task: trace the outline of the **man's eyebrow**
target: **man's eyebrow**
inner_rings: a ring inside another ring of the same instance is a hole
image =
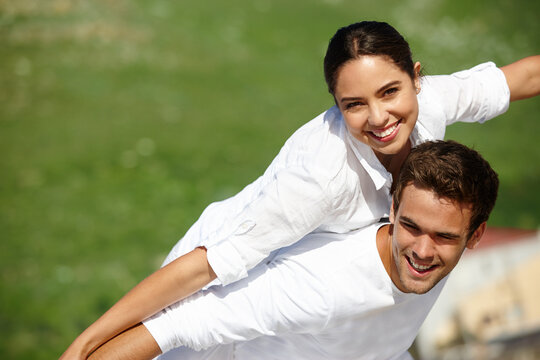
[[[460,237],[460,235],[453,233],[441,232],[437,232],[436,234],[437,236],[452,239],[459,239]]]
[[[450,239],[459,239],[461,235],[457,234],[448,232],[435,232],[435,236],[442,237]],[[415,221],[405,216],[401,216],[399,221],[402,222],[406,223],[420,229],[420,228],[419,224],[418,226]]]
[[[435,235],[439,237],[443,237],[449,239],[459,239],[460,235],[455,233],[447,232],[435,232]],[[399,221],[402,222],[406,223],[419,229],[421,229],[419,225],[413,220],[405,216],[401,216]]]
[[[401,222],[405,222],[415,226],[418,227],[418,224],[417,226],[416,222],[409,218],[405,216],[401,216],[400,219]]]

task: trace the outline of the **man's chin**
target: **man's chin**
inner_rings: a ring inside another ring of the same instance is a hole
[[[420,295],[428,292],[438,283],[432,281],[424,280],[402,279],[402,291],[406,293],[412,293]]]

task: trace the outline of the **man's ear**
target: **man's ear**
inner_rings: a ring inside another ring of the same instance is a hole
[[[394,224],[395,217],[394,214],[394,202],[392,198],[391,208],[390,209],[389,219],[390,223]]]
[[[467,243],[466,247],[469,249],[474,249],[477,245],[484,233],[486,228],[486,222],[483,222],[474,232],[468,240]]]

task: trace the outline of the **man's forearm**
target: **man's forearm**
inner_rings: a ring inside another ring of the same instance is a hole
[[[161,350],[156,342],[143,324],[140,323],[135,326],[125,331],[104,344],[88,357],[89,360],[149,360],[161,354]]]

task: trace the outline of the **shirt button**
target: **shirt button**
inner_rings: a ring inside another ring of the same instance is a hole
[[[245,221],[240,225],[239,226],[235,232],[235,235],[242,235],[247,233],[254,228],[256,224],[252,221],[250,220],[246,220],[248,221]]]

